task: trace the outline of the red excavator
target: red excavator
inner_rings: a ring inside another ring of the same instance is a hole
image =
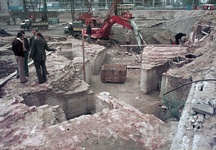
[[[113,15],[106,21],[102,27],[103,28],[92,28],[92,32],[91,37],[93,39],[108,39],[113,37],[115,35],[111,32],[110,32],[112,25],[116,23],[123,25],[123,27],[125,27],[133,30],[135,37],[138,42],[138,45],[141,45],[142,41],[144,42],[142,35],[140,32],[139,28],[137,26],[134,21],[118,16]],[[88,34],[86,34],[86,28],[84,28],[83,31],[85,37],[88,37]]]
[[[135,37],[138,42],[138,46],[139,44],[140,46],[143,41],[145,43],[139,29],[135,23],[135,22],[129,19],[122,17],[113,15],[111,14],[115,11],[117,4],[119,0],[115,0],[112,4],[107,14],[103,24],[101,28],[92,28],[92,32],[91,37],[93,39],[108,39],[113,37],[115,35],[111,32],[111,28],[113,24],[117,23],[123,25],[123,27],[125,27],[133,30]],[[88,34],[86,34],[86,28],[84,28],[83,31],[85,37],[88,37]]]
[[[88,18],[92,18],[93,16],[92,8],[91,5],[88,0],[85,0],[86,3],[88,8],[90,9],[86,12],[82,12],[78,13],[75,17],[75,20],[79,21],[80,20],[84,21]]]

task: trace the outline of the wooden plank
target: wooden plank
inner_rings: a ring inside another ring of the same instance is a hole
[[[162,44],[147,44],[145,45],[119,45],[122,46],[126,47],[129,46],[148,46],[161,47],[178,47],[181,45],[176,45]],[[180,46],[183,47],[189,47],[187,46]]]
[[[17,71],[14,72],[5,78],[4,79],[0,79],[1,80],[0,83],[0,87],[4,84],[10,79],[14,76],[15,76]],[[33,59],[32,61],[28,63],[28,66],[30,66],[34,63]],[[53,52],[49,52],[45,55],[47,56],[51,54]]]
[[[127,69],[140,69],[140,66],[127,66]]]

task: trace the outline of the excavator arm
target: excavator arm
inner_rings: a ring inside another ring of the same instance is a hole
[[[144,40],[143,39],[142,35],[139,28],[138,27],[135,23],[135,22],[125,18],[118,16],[111,16],[108,21],[106,21],[102,28],[97,32],[100,34],[101,34],[101,38],[107,38],[109,37],[111,28],[113,24],[117,23],[123,26],[124,27],[128,28],[133,30],[134,35],[138,43],[138,45],[142,46],[141,45],[143,41],[144,44],[146,44]]]
[[[111,6],[108,11],[107,16],[106,14],[105,20],[108,20],[116,9],[117,8],[117,4],[122,0],[114,0],[112,4],[111,5]]]
[[[86,12],[89,13],[90,13],[92,9],[91,5],[88,0],[85,0],[86,3],[88,8],[90,9]]]
[[[88,0],[85,0],[86,3],[88,8],[90,9],[86,12],[82,12],[78,13],[75,17],[75,20],[85,20],[87,18],[91,18],[93,16],[92,9],[91,5]]]

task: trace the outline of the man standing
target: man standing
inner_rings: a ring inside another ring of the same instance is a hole
[[[33,28],[32,31],[33,35],[30,39],[29,44],[30,42],[30,49],[32,45],[32,44],[34,40],[35,38],[36,40],[36,34],[38,31],[38,29],[37,28]],[[47,70],[47,67],[46,70],[46,74],[49,74]],[[43,35],[42,34],[41,38],[44,39]],[[46,66],[45,65],[45,67],[46,67]]]
[[[127,45],[131,45],[130,44],[132,41],[131,35],[131,31],[129,30],[125,35],[125,40]],[[129,53],[130,47],[130,46],[127,46],[127,50]]]
[[[182,36],[186,36],[186,34],[180,33],[179,33],[175,35],[176,43],[178,46],[180,43],[180,39],[181,41]]]
[[[89,25],[88,23],[86,34],[88,34],[88,43],[91,43],[91,22],[89,22]]]
[[[47,81],[46,74],[46,68],[45,63],[46,57],[45,48],[48,51],[54,51],[57,49],[52,49],[48,47],[47,43],[43,38],[42,40],[42,36],[40,32],[37,32],[36,35],[36,39],[34,40],[33,41],[30,53],[30,59],[31,57],[34,61],[34,64],[35,66],[38,79],[38,83],[40,84],[45,82]]]
[[[23,47],[23,53],[25,57],[24,64],[24,70],[25,76],[29,77],[28,65],[28,61],[29,49],[29,44],[27,38],[24,37],[23,41],[22,39]],[[19,70],[17,66],[17,71],[16,78],[19,78]],[[24,31],[19,31],[24,35],[25,37],[25,32]]]
[[[28,81],[25,76],[24,69],[24,65],[25,57],[23,53],[23,43],[22,41],[24,37],[24,34],[22,32],[18,32],[17,37],[17,38],[13,40],[12,45],[12,50],[14,53],[16,60],[18,64],[18,66],[20,81],[22,83],[24,83]]]
[[[30,46],[31,47],[34,39],[36,39],[36,34],[38,31],[38,29],[37,28],[33,28],[32,30],[33,36],[29,39],[30,41],[29,40]]]

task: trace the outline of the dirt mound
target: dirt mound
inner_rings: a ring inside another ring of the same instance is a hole
[[[175,39],[173,35],[171,33],[167,32],[163,31],[165,32],[163,32],[160,34],[156,34],[152,37],[154,38],[161,44],[170,44],[170,40],[171,38],[174,42]]]
[[[11,36],[13,36],[11,34],[7,33],[4,29],[0,29],[0,37]]]
[[[133,15],[133,17],[138,18],[142,18],[144,17],[149,18],[162,19],[160,18],[174,19],[185,18],[195,16],[199,16],[204,15],[202,14],[206,11],[204,10],[130,10],[130,11]]]
[[[160,44],[160,42],[156,39],[153,37],[151,37],[147,39],[144,41],[148,44]]]
[[[195,44],[189,46],[188,51],[189,54],[192,54],[196,56],[196,58],[191,58],[192,62],[189,63],[189,61],[187,64],[180,68],[176,69],[173,70],[173,74],[175,71],[175,75],[180,76],[187,79],[191,78],[193,80],[203,79],[205,75],[206,74],[211,71],[214,70],[216,62],[215,55],[216,57],[216,53],[215,49],[216,43],[215,44],[214,40],[211,40],[211,36],[207,35],[205,39],[195,43]],[[209,23],[210,20],[206,20],[206,19],[209,16],[203,17],[203,21],[201,18],[198,23],[203,25],[203,29],[205,29],[205,24],[208,26],[206,23]],[[216,35],[216,29],[212,29],[208,31],[212,32],[209,34],[212,35],[214,38]],[[211,23],[211,26],[215,27],[215,23]],[[196,34],[196,38],[198,38],[197,36]],[[211,14],[210,17],[212,16]]]
[[[0,70],[0,79],[9,75],[15,71],[16,71],[17,67],[17,65],[13,65],[9,64],[9,62],[4,60],[0,60],[0,67],[1,65]]]
[[[166,28],[171,32],[176,34],[182,32],[180,33],[184,33],[189,34],[192,30],[192,28],[199,19],[200,17],[198,16],[194,16],[196,17],[190,17],[186,18],[176,19],[169,21],[166,23]]]

